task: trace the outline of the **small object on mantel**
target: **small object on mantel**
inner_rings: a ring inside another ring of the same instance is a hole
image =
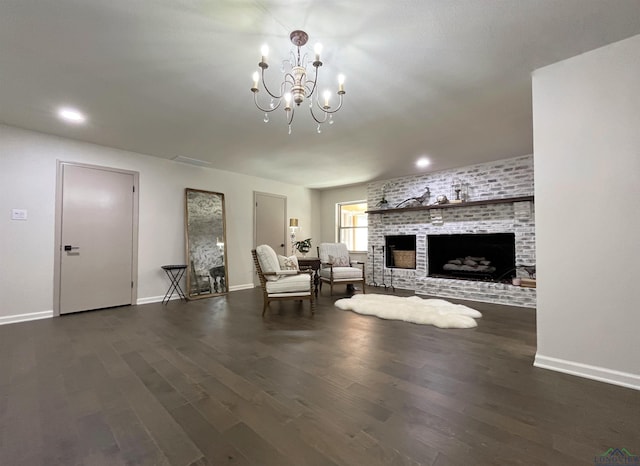
[[[536,279],[525,278],[521,278],[521,281],[520,286],[523,287],[532,288],[536,288]]]
[[[421,205],[423,205],[426,200],[427,202],[431,194],[430,192],[430,188],[427,186],[425,191],[421,196],[408,198],[396,205],[396,208],[398,208],[410,201],[415,201]]]

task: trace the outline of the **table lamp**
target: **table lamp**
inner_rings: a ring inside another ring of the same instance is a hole
[[[298,219],[296,218],[290,218],[289,220],[289,224],[291,240],[291,254],[294,255],[295,253],[295,245],[294,247],[295,239],[295,233],[299,226],[298,225]]]

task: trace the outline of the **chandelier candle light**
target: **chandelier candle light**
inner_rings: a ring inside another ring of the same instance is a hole
[[[344,75],[338,75],[338,89],[337,94],[340,101],[334,110],[330,104],[331,93],[328,89],[323,92],[323,103],[320,102],[318,87],[318,70],[323,64],[319,57],[323,47],[317,43],[314,48],[314,60],[311,64],[315,70],[313,79],[309,79],[307,72],[307,53],[301,53],[301,48],[305,46],[308,40],[308,33],[297,29],[290,34],[290,39],[295,48],[291,50],[289,59],[283,61],[282,68],[284,78],[280,85],[279,94],[272,92],[267,86],[265,80],[265,71],[269,66],[267,62],[268,48],[266,44],[261,47],[261,60],[258,65],[262,71],[253,73],[253,85],[251,89],[256,107],[264,113],[264,123],[269,122],[268,114],[279,108],[284,100],[284,106],[289,134],[291,134],[291,127],[294,116],[295,109],[292,103],[299,107],[305,99],[309,99],[309,106],[311,115],[317,124],[317,132],[321,134],[321,125],[326,122],[333,123],[332,115],[342,108],[344,89]],[[271,98],[269,105],[265,108],[258,103],[259,82]],[[314,105],[314,92],[315,94],[315,108]]]

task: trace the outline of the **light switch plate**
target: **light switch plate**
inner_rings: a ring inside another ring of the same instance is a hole
[[[11,219],[14,220],[27,220],[27,210],[25,209],[12,209],[11,215]]]

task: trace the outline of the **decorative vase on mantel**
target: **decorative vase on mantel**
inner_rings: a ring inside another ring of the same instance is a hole
[[[386,182],[382,187],[381,192],[381,200],[375,205],[380,209],[386,209],[389,207],[389,203],[387,199],[386,198],[386,193],[387,189],[395,185],[395,183]]]

